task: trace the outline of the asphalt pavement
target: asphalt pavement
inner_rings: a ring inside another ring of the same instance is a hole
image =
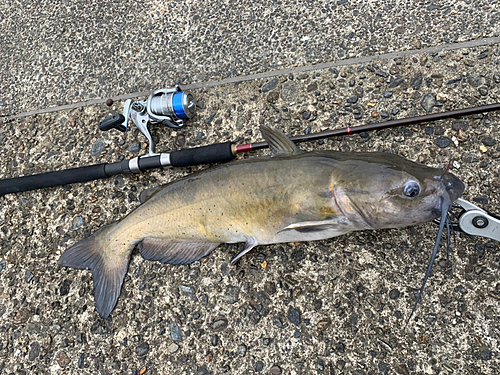
[[[500,365],[500,321],[499,242],[457,233],[452,240],[449,261],[443,244],[416,315],[404,329],[428,263],[438,228],[433,223],[401,229],[358,232],[324,241],[257,247],[233,267],[228,264],[239,247],[225,244],[207,257],[189,266],[170,266],[144,260],[134,252],[117,306],[107,321],[95,313],[91,273],[57,266],[61,252],[102,226],[118,220],[138,206],[140,191],[164,184],[208,166],[200,166],[156,171],[0,197],[0,369],[5,374],[254,374],[496,374]],[[260,141],[259,125],[273,125],[293,135],[500,102],[500,17],[498,1],[386,2],[337,1],[281,2],[200,2],[3,1],[0,5],[0,144],[2,150],[1,179],[131,158],[147,152],[146,140],[138,130],[101,132],[96,125],[108,115],[122,111],[125,98],[143,99],[152,90],[179,84],[192,92],[198,104],[197,115],[178,131],[157,124],[150,127],[159,152],[229,141],[244,143]],[[493,213],[499,213],[500,113],[490,113],[301,144],[305,150],[376,151],[392,152],[426,165],[437,166],[450,162],[452,172],[468,185],[463,197]],[[264,150],[240,157],[256,157],[270,154]]]

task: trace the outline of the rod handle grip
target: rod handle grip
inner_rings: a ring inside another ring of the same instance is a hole
[[[109,175],[105,173],[105,168],[106,164],[98,164],[94,165],[51,172],[2,180],[0,180],[0,196],[8,194],[59,186],[69,184],[90,181],[109,177]]]
[[[233,151],[232,142],[224,142],[226,143],[221,143],[189,149],[175,151],[170,154],[170,162],[173,167],[183,167],[211,163],[226,162],[235,158]]]

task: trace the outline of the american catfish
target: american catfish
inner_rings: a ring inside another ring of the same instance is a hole
[[[261,131],[272,152],[271,157],[258,157],[230,162],[192,174],[150,191],[145,202],[119,221],[103,227],[66,250],[60,257],[59,265],[90,270],[93,276],[96,309],[102,318],[107,318],[116,305],[132,252],[137,245],[143,259],[178,265],[189,264],[206,256],[223,243],[245,243],[232,263],[258,245],[327,239],[354,231],[411,226],[441,218],[441,225],[432,260],[435,256],[451,203],[463,194],[464,184],[451,173],[412,162],[394,154],[377,152],[371,153],[346,153],[334,151],[303,152],[282,131],[263,125]]]

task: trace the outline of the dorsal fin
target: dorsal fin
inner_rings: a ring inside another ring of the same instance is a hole
[[[262,125],[260,128],[260,130],[271,151],[273,156],[283,156],[294,155],[299,154],[304,152],[297,147],[282,131],[270,126]]]

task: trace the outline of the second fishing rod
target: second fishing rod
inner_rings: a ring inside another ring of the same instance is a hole
[[[149,144],[149,154],[113,163],[105,163],[15,178],[0,180],[0,196],[7,194],[34,190],[107,178],[115,175],[137,173],[157,168],[174,167],[182,167],[221,162],[226,162],[234,159],[237,154],[265,148],[269,145],[265,142],[237,145],[232,142],[216,143],[211,145],[165,153],[155,153],[155,144],[148,130],[148,124],[160,123],[176,129],[181,128],[184,124],[184,120],[191,118],[195,112],[196,104],[191,93],[182,90],[178,87],[171,89],[164,89],[153,92],[148,99],[141,101],[126,100],[123,114],[117,114],[109,117],[99,123],[99,128],[104,131],[115,129],[124,132],[129,129],[130,120],[135,124],[148,140]],[[388,121],[295,136],[289,138],[295,142],[318,140],[334,136],[341,136],[370,131],[410,125],[500,110],[500,103],[487,105]]]

